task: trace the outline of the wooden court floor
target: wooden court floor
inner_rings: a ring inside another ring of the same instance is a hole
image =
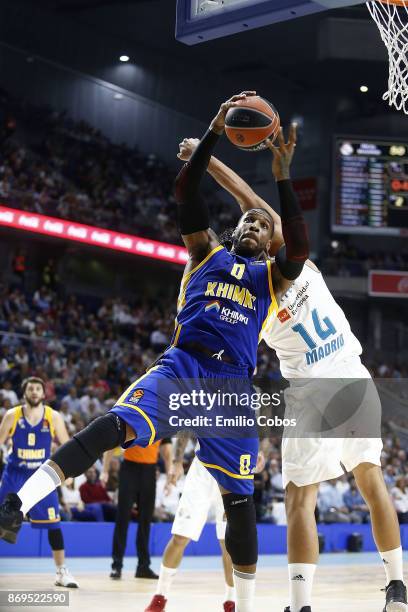
[[[313,612],[383,612],[384,596],[380,590],[384,585],[384,574],[380,564],[338,563],[320,566],[316,575]],[[80,583],[79,590],[70,590],[70,608],[47,607],[47,610],[58,610],[70,612],[143,612],[154,590],[155,582],[145,580],[135,579],[132,572],[125,570],[121,581],[111,581],[105,572],[95,571],[93,559],[75,560],[75,575]],[[181,569],[176,579],[166,612],[199,612],[222,611],[223,591],[223,577],[219,568],[210,569],[212,560],[208,560],[207,568]],[[282,612],[287,604],[287,571],[284,565],[283,566],[261,567],[258,572],[256,606],[256,612]],[[35,590],[59,589],[53,586],[53,575],[45,572],[37,573],[25,573],[23,559],[17,561],[24,573],[4,573],[0,570],[0,589]],[[23,607],[26,611],[46,608]],[[1,567],[6,567],[7,559],[1,559]],[[1,612],[18,608],[2,608]]]

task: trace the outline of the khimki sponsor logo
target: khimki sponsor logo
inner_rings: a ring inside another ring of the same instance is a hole
[[[249,320],[248,317],[238,311],[232,309],[225,306],[221,306],[221,302],[218,300],[215,300],[208,302],[204,308],[205,312],[213,312],[220,313],[219,319],[235,326],[238,322],[247,325]]]
[[[220,319],[225,321],[233,325],[240,323],[248,324],[248,317],[243,314],[231,309],[227,307],[223,307],[220,314]]]

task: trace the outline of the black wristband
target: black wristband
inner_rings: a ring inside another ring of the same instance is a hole
[[[207,169],[211,157],[212,151],[219,139],[219,135],[208,129],[194,152],[191,158],[183,167],[176,178],[175,189],[176,200],[178,205],[178,222],[180,231],[182,235],[188,235],[200,231],[204,231],[208,229],[210,224],[208,207],[200,194],[200,183]]]
[[[289,280],[295,280],[301,273],[303,269],[304,265],[304,261],[298,262],[287,259],[286,251],[286,247],[282,246],[277,253],[275,257],[275,262],[277,266],[283,277]]]

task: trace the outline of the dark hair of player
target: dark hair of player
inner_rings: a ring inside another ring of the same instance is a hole
[[[32,376],[23,380],[21,384],[21,391],[24,396],[28,384],[32,383],[39,384],[42,386],[42,387],[45,394],[45,384],[44,380],[38,377]]]

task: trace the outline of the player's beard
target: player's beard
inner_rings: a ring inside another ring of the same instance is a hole
[[[252,249],[242,244],[240,238],[233,238],[232,245],[232,251],[238,255],[243,257],[250,258],[257,257],[261,259],[265,256],[265,252],[259,244],[256,249]]]
[[[34,402],[33,400],[29,400],[29,399],[25,397],[25,401],[30,408],[37,408],[43,401],[43,399],[42,398]]]

